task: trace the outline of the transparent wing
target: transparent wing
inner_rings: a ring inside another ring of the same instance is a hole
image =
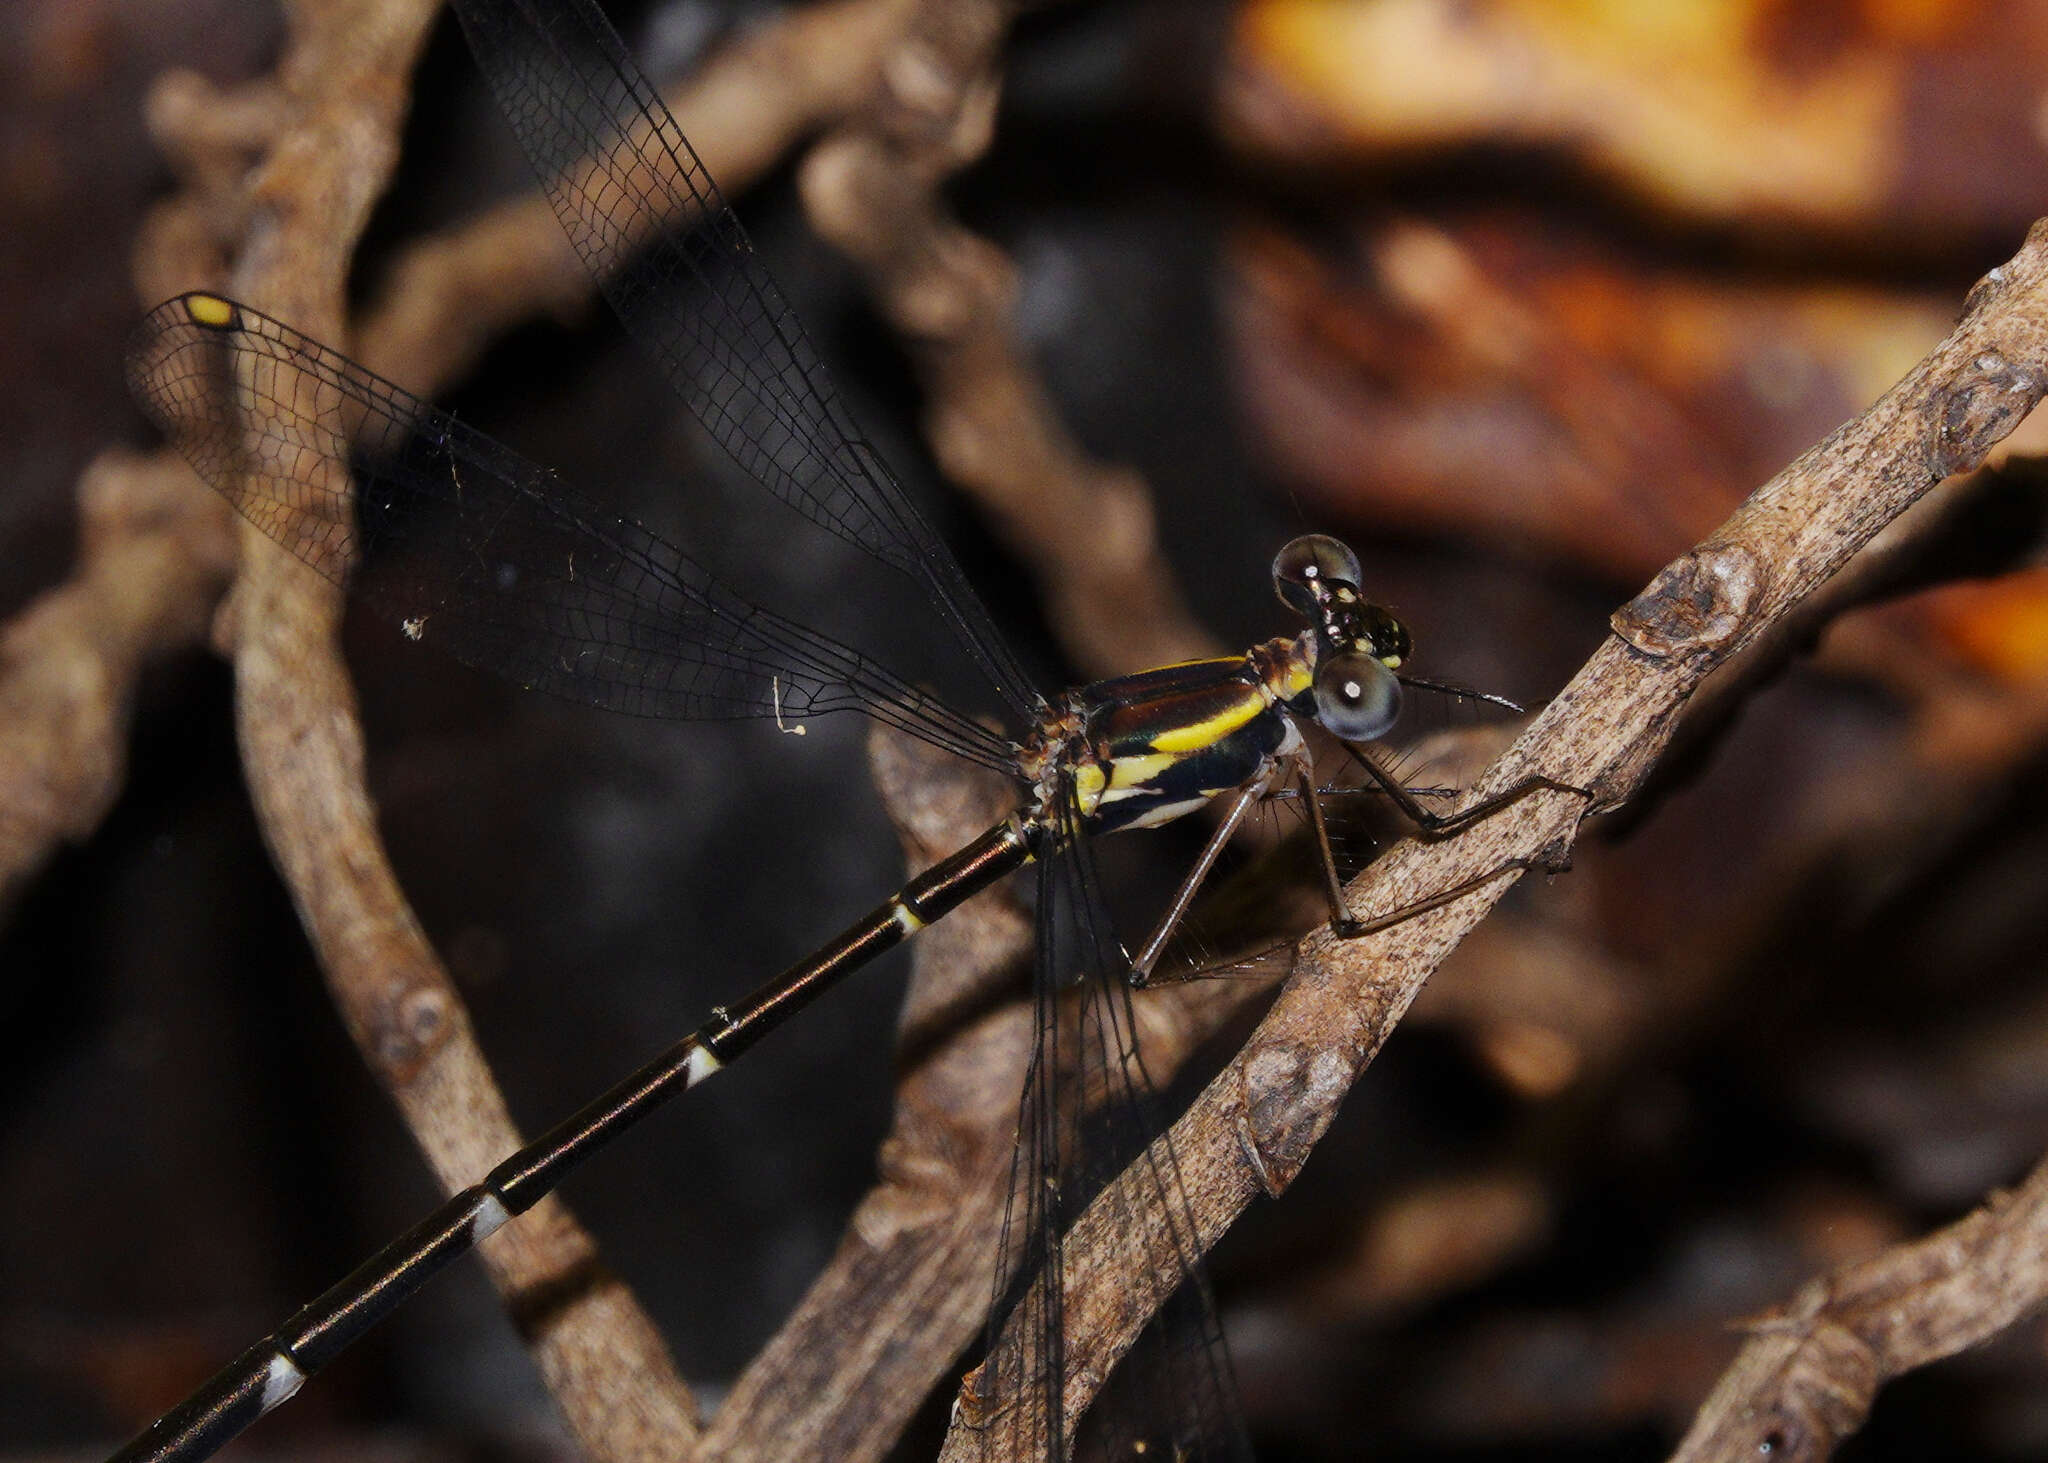
[[[559,697],[630,714],[672,718],[798,717],[854,708],[975,761],[1014,773],[1014,758],[1003,739],[843,645],[740,599],[677,548],[642,526],[580,500],[556,475],[276,320],[215,296],[193,294],[161,304],[137,329],[126,356],[130,386],[139,403],[204,478],[265,533],[336,582],[347,583],[413,639],[439,646],[457,659]]]
[[[1036,697],[950,553],[848,415],[811,341],[683,133],[593,0],[453,0],[470,45],[576,250],[626,328],[652,356],[699,421],[748,473],[787,505],[908,575],[923,588],[1021,719],[1031,717]]]
[[[1062,850],[1041,859],[1038,908],[1037,1047],[1027,1080],[986,1355],[974,1392],[984,1419],[982,1453],[989,1458],[1239,1460],[1250,1456],[1225,1347],[1201,1266],[1191,1207],[1139,1047],[1136,1009],[1124,975],[1129,965],[1097,889],[1089,848],[1070,807]],[[1076,1357],[1069,1300],[1080,1254],[1114,1269],[1113,1304],[1140,1307],[1152,1317],[1121,1358]],[[1115,1365],[1092,1408],[1060,1382],[1079,1361],[1082,1374]]]

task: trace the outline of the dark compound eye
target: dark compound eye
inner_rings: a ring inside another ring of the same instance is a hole
[[[1346,741],[1367,741],[1382,735],[1392,726],[1400,711],[1401,688],[1397,677],[1379,660],[1363,653],[1347,652],[1325,658],[1318,667],[1314,685],[1315,718],[1331,733]]]
[[[1388,612],[1375,606],[1367,609],[1363,616],[1363,627],[1365,634],[1371,641],[1377,657],[1390,668],[1397,668],[1407,660],[1412,648],[1411,636],[1405,625]]]
[[[1315,618],[1317,614],[1315,587],[1322,583],[1341,583],[1356,589],[1363,574],[1355,554],[1339,540],[1325,535],[1304,535],[1293,540],[1283,547],[1275,557],[1272,570],[1276,591],[1283,603],[1306,617]]]

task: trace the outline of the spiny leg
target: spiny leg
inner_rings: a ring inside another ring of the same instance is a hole
[[[1471,806],[1450,814],[1432,814],[1366,751],[1347,741],[1344,746],[1426,839],[1448,837],[1538,791],[1557,791],[1592,800],[1589,791],[1539,774]],[[1569,866],[1568,853],[1553,858],[1511,857],[1468,879],[1368,920],[1354,920],[1346,910],[1332,919],[1332,931],[1340,938],[1351,939],[1383,931],[1447,905],[1507,875],[1540,866],[1550,873],[1564,872]],[[1323,833],[1319,807],[1312,788],[1308,789],[1313,817],[1324,854],[1326,878],[1335,879],[1334,861]]]
[[[1513,857],[1502,861],[1486,871],[1419,900],[1402,905],[1387,913],[1367,920],[1346,919],[1343,929],[1332,923],[1333,932],[1341,939],[1358,938],[1392,928],[1416,917],[1452,903],[1509,873],[1520,872],[1538,866],[1541,861],[1527,857]],[[1548,872],[1562,871],[1543,864]]]
[[[1224,847],[1242,824],[1251,806],[1268,794],[1270,779],[1263,779],[1241,789],[1233,798],[1229,810],[1213,832],[1195,863],[1181,883],[1171,903],[1149,939],[1131,965],[1127,979],[1134,988],[1146,986],[1171,936],[1183,918]]]
[[[1436,838],[1456,833],[1539,791],[1553,791],[1571,794],[1590,802],[1592,794],[1585,789],[1541,775],[1532,776],[1501,792],[1472,805],[1448,814],[1432,813],[1404,788],[1395,776],[1381,767],[1372,755],[1356,744],[1344,742],[1345,747],[1401,811],[1425,837]]]
[[[1351,917],[1344,900],[1342,880],[1337,867],[1319,792],[1314,783],[1312,765],[1304,759],[1296,768],[1316,847],[1331,915],[1330,926],[1338,938],[1353,938],[1368,932],[1360,923]],[[1404,788],[1402,796],[1409,797]]]

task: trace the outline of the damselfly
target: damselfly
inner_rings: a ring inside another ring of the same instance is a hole
[[[122,1459],[201,1458],[278,1402],[453,1259],[552,1190],[571,1168],[665,1101],[727,1065],[830,986],[1026,863],[1038,868],[1038,1053],[1026,1082],[997,1322],[974,1396],[978,1422],[1009,1456],[1066,1457],[1076,1432],[1063,1387],[1060,1240],[1079,1207],[1122,1171],[1132,1234],[1163,1233],[1178,1258],[1156,1292],[1185,1298],[1198,1331],[1214,1327],[1194,1279],[1195,1244],[1169,1147],[1134,1140],[1077,1157],[1077,1136],[1106,1108],[1141,1108],[1146,1092],[1125,982],[1146,977],[1217,851],[1262,798],[1297,791],[1317,832],[1332,922],[1354,930],[1328,850],[1302,725],[1313,721],[1347,744],[1370,742],[1391,727],[1407,687],[1408,630],[1363,596],[1358,559],[1326,536],[1295,539],[1274,560],[1275,590],[1308,627],[1233,657],[1170,666],[1044,698],[1032,688],[950,554],[846,414],[809,340],[673,120],[591,0],[456,0],[466,33],[574,243],[611,302],[712,436],[780,501],[910,577],[967,648],[1023,729],[1007,739],[829,637],[748,602],[643,525],[599,509],[511,450],[258,311],[210,293],[178,296],[149,315],[130,348],[130,380],[144,407],[207,480],[292,553],[363,595],[411,639],[569,700],[650,717],[799,719],[851,708],[1016,779],[1020,803],[1010,816],[918,877],[818,952],[733,1005],[464,1191],[258,1344],[121,1454]],[[1164,919],[1134,957],[1110,933],[1089,861],[1092,835],[1163,824],[1221,798],[1227,811]],[[1168,1457],[1234,1457],[1243,1451],[1220,1346],[1156,1347],[1162,1411],[1136,1419],[1125,1443]],[[1419,825],[1447,832],[1528,791],[1526,786],[1444,818],[1428,813],[1363,749],[1360,762]]]

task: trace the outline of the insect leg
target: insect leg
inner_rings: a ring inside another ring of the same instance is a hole
[[[1142,987],[1147,985],[1167,942],[1185,914],[1223,848],[1231,839],[1253,805],[1267,794],[1271,780],[1268,776],[1244,787],[1233,798],[1229,810],[1212,834],[1195,863],[1183,880],[1163,917],[1131,966],[1127,979],[1132,986]]]

